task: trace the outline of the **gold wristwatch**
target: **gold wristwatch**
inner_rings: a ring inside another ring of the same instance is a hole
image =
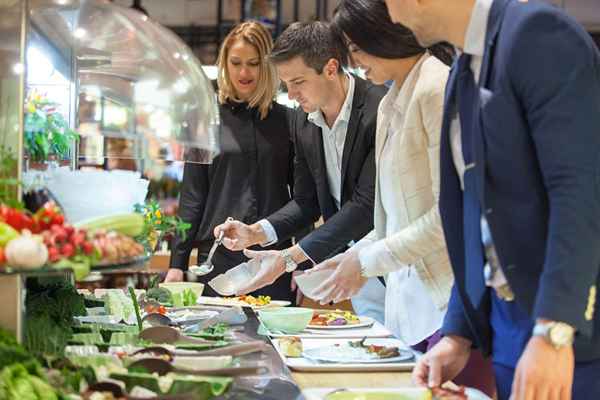
[[[575,330],[572,326],[562,322],[548,322],[544,323],[536,323],[533,329],[532,336],[542,336],[546,341],[557,349],[559,349],[563,347],[572,345],[574,340]]]

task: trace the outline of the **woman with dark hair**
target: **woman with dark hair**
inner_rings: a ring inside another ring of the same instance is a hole
[[[368,79],[377,84],[393,81],[392,87],[380,103],[377,122],[376,145],[376,192],[373,231],[347,252],[315,267],[315,270],[335,269],[330,276],[315,293],[321,303],[337,302],[355,295],[369,278],[382,275],[386,280],[385,324],[393,333],[415,349],[424,352],[441,339],[440,329],[446,312],[454,279],[447,251],[438,208],[439,188],[439,150],[445,88],[453,52],[449,45],[437,45],[429,49],[422,47],[409,29],[391,22],[384,0],[341,0],[331,24],[347,44],[352,64],[363,69]],[[483,361],[480,353],[472,353],[473,357],[462,375],[457,378],[458,383],[477,387],[490,395],[495,394],[490,364]]]

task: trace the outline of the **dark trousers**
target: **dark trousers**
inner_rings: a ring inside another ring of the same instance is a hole
[[[509,400],[515,371],[517,363],[530,337],[534,323],[524,311],[514,302],[504,302],[492,292],[492,310],[490,322],[494,333],[493,354],[493,364],[497,388],[498,400]],[[593,400],[600,399],[600,359],[590,362],[579,362],[575,364],[574,379],[572,394],[572,400]],[[552,368],[552,366],[545,366],[545,368]]]

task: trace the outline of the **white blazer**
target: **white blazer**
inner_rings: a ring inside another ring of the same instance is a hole
[[[412,265],[434,304],[441,311],[447,307],[454,279],[446,247],[438,206],[440,182],[439,167],[440,138],[443,112],[444,94],[449,68],[435,57],[425,54],[414,67],[401,88],[394,85],[383,99],[379,107],[376,138],[376,154],[377,176],[374,216],[374,230],[356,245],[366,276],[384,276],[399,269]],[[380,179],[381,173],[392,174],[395,183],[392,190],[386,186],[387,196],[393,195],[395,218],[388,218],[382,202]],[[380,160],[384,146],[391,146],[393,157],[390,170],[381,171]],[[386,144],[390,130],[395,130],[390,142]],[[391,256],[396,262],[384,262]],[[376,241],[372,246],[364,247]]]

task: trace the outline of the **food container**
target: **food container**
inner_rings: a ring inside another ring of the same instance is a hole
[[[269,331],[279,331],[287,333],[297,333],[303,331],[312,319],[313,313],[312,309],[297,307],[286,307],[284,308],[276,308],[260,310],[258,312],[259,317],[262,322]]]
[[[320,300],[319,298],[315,298],[314,291],[327,279],[328,279],[335,270],[333,269],[326,270],[316,271],[310,274],[305,273],[295,276],[295,280],[301,292],[307,297],[316,300]]]

